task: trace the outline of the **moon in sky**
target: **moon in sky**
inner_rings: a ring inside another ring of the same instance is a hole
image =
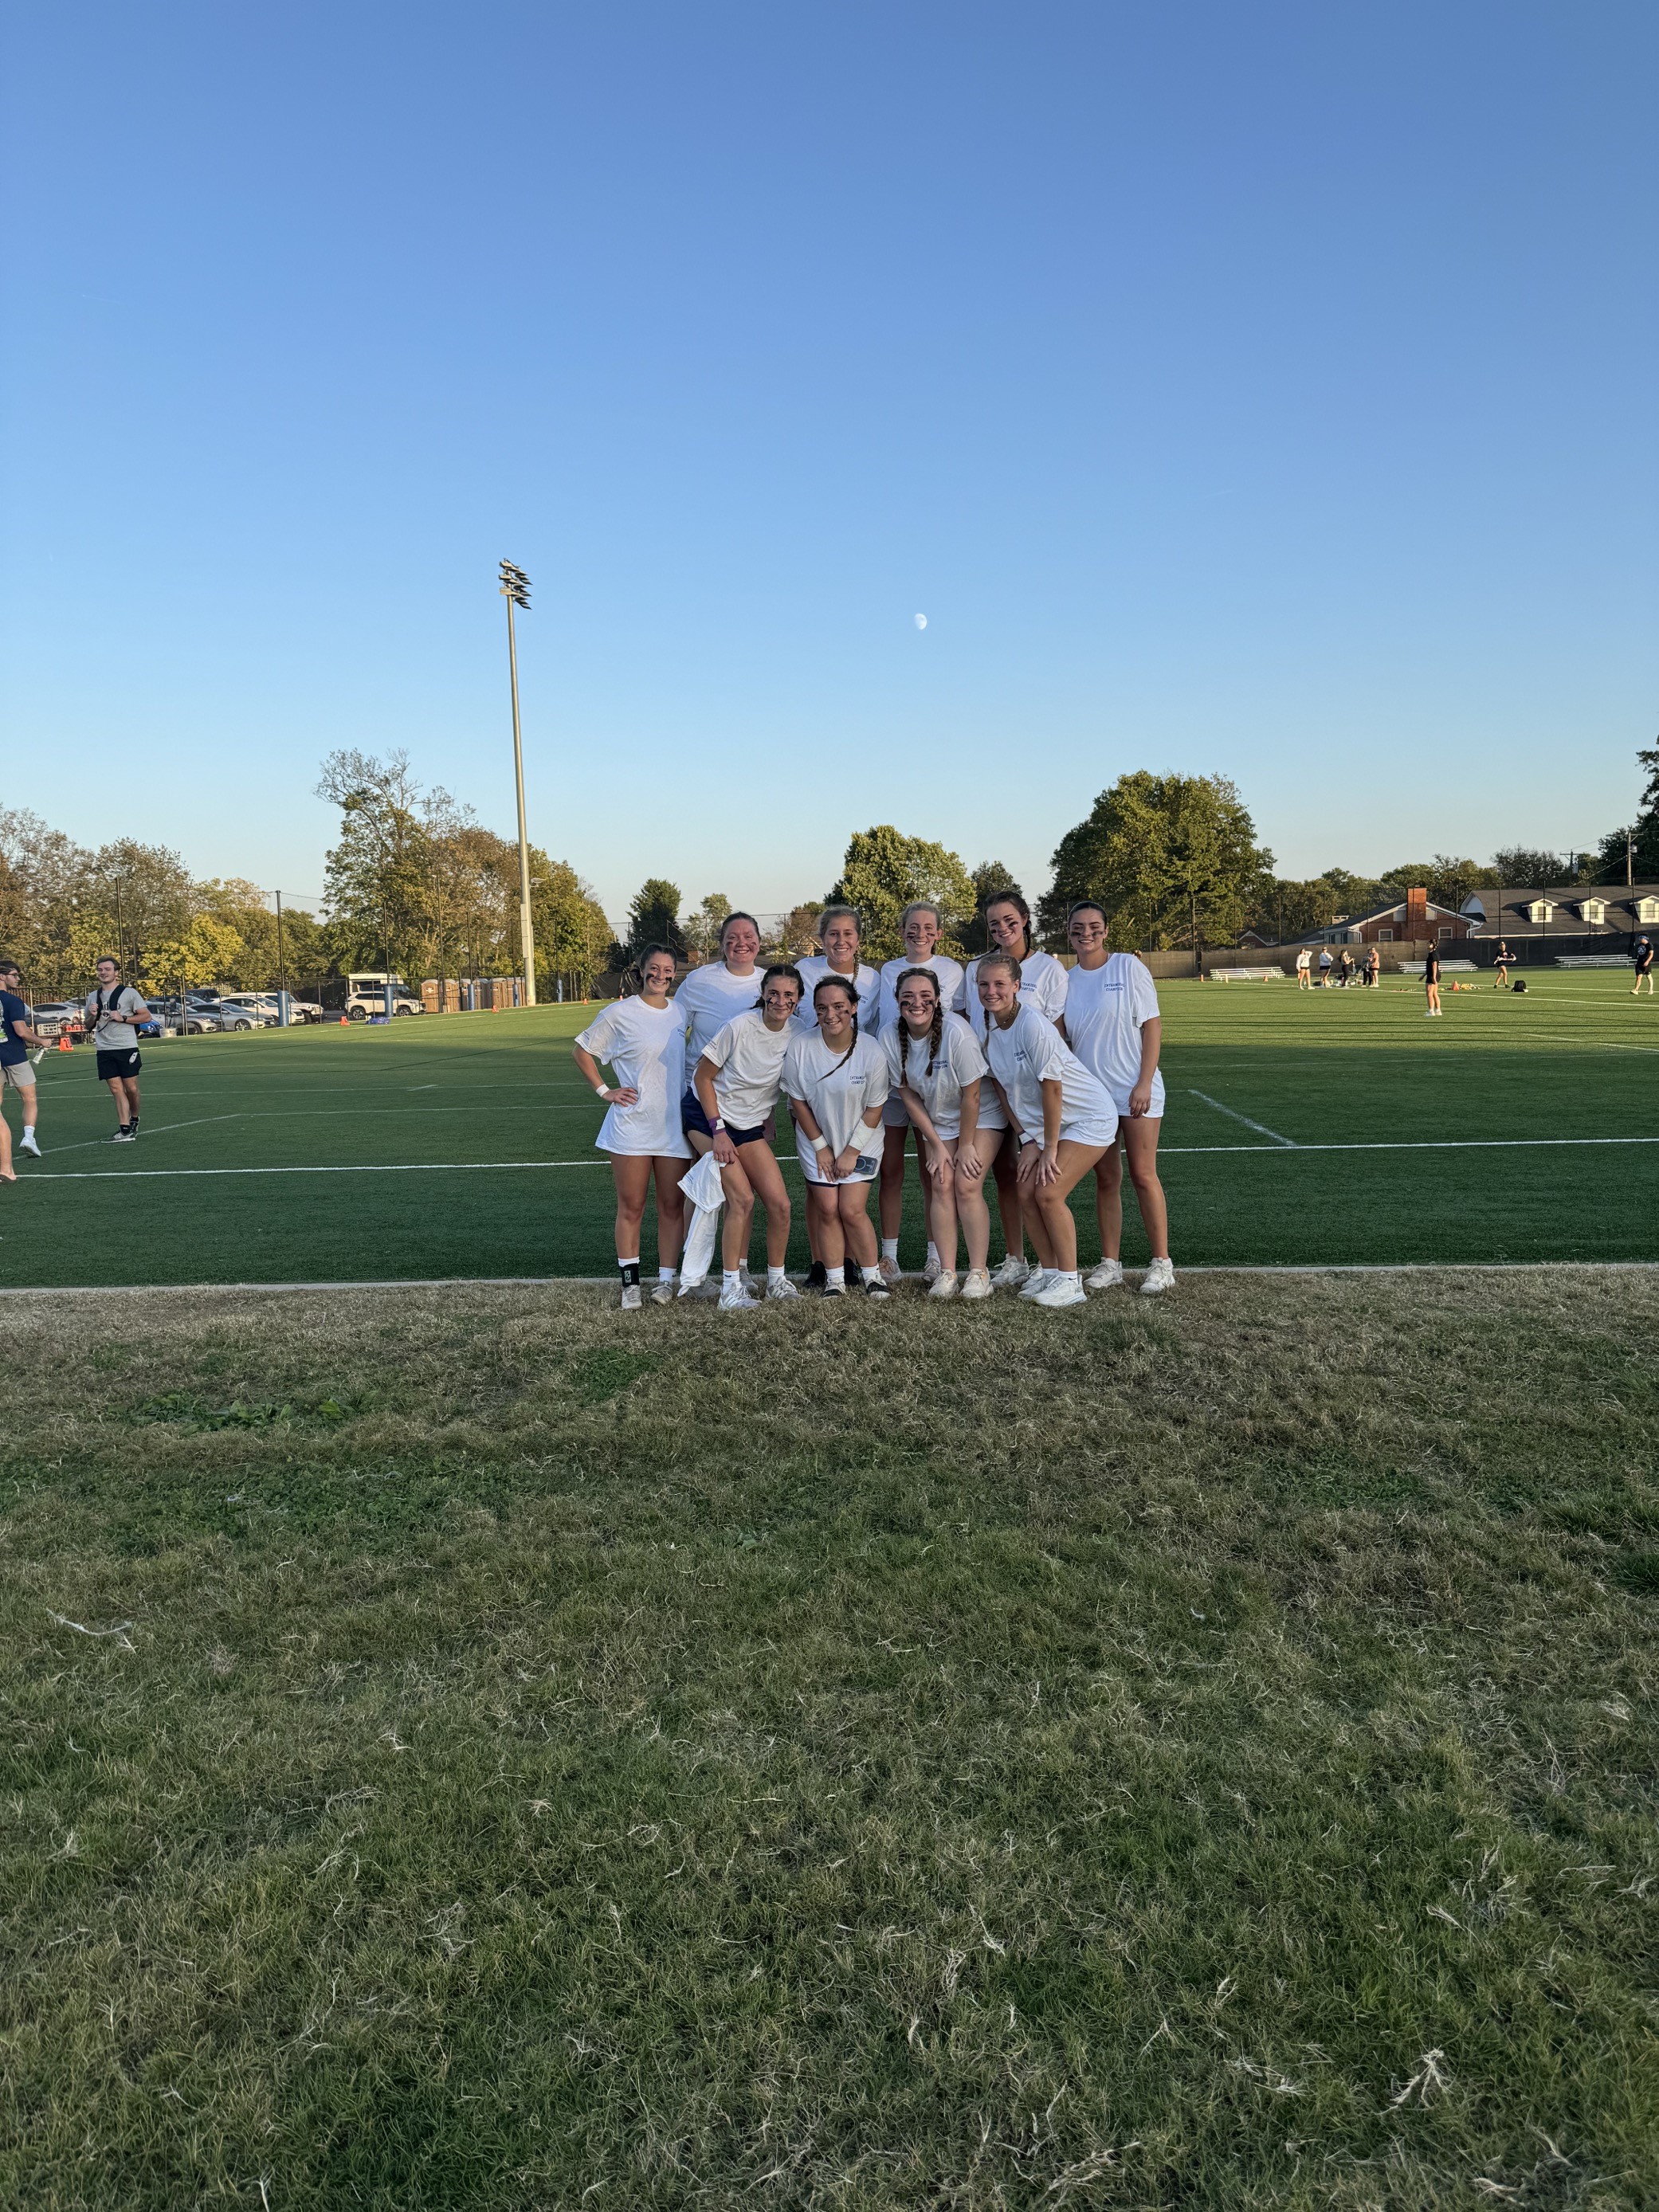
[[[915,623],[918,631],[924,631],[927,626],[927,617],[924,613],[917,612],[914,617]]]

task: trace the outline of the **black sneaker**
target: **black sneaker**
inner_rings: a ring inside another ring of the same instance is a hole
[[[865,1281],[863,1288],[867,1297],[887,1299],[890,1295],[890,1285],[878,1274]]]
[[[814,1261],[810,1265],[805,1280],[805,1286],[808,1291],[822,1292],[825,1289],[828,1279],[828,1272],[825,1264],[821,1261]]]
[[[135,1141],[134,1136],[126,1125],[122,1125],[110,1139],[111,1143],[125,1143]]]

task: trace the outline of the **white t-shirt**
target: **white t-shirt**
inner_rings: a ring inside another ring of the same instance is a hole
[[[1043,1139],[1042,1082],[1057,1079],[1062,1085],[1061,1134],[1082,1141],[1109,1142],[1115,1129],[1116,1110],[1103,1085],[1073,1054],[1052,1024],[1033,1007],[1020,1006],[1007,1029],[991,1024],[986,1048],[990,1071],[1004,1089],[1015,1127],[1026,1138]]]
[[[836,1157],[856,1141],[860,1152],[879,1164],[883,1141],[878,1124],[873,1130],[864,1123],[865,1113],[885,1102],[889,1087],[889,1060],[879,1040],[861,1032],[847,1056],[829,1046],[817,1029],[793,1036],[785,1059],[782,1088],[790,1097],[805,1103]],[[818,1152],[797,1126],[797,1148],[803,1173],[810,1182],[823,1182]]]
[[[857,964],[855,975],[843,979],[855,985],[858,999],[858,1013],[860,1034],[874,1033],[878,1027],[878,1005],[881,977],[878,970],[861,962]],[[805,994],[793,1019],[805,1029],[816,1029],[817,1020],[812,1003],[813,988],[824,975],[831,971],[828,957],[821,954],[805,957],[795,963],[805,981]]]
[[[1312,956],[1310,950],[1304,947],[1298,953],[1295,964],[1298,970],[1306,970],[1310,967]]]
[[[763,970],[757,967],[744,978],[732,975],[723,963],[711,963],[691,969],[677,990],[673,1002],[686,1028],[686,1065],[689,1075],[716,1033],[741,1012],[755,1009],[762,990]]]
[[[1037,951],[1020,964],[1020,1006],[1031,1007],[1052,1023],[1057,1023],[1065,1007],[1068,973],[1055,956]],[[979,1000],[977,984],[980,963],[978,958],[969,964],[957,1001],[957,1009],[970,1027],[983,1050],[987,1036],[988,1017]],[[1001,1104],[990,1084],[982,1091],[978,1127],[1000,1130],[1008,1126]]]
[[[957,1137],[960,1132],[962,1090],[987,1074],[986,1058],[970,1026],[960,1015],[947,1012],[943,1018],[939,1054],[932,1073],[928,1073],[930,1036],[911,1037],[901,1020],[882,1034],[893,1090],[904,1082],[918,1094],[934,1127],[941,1137]],[[1005,1126],[1000,1103],[988,1081],[981,1087],[979,1110],[981,1126],[988,1104],[997,1116],[995,1126]]]
[[[606,1063],[615,1073],[616,1087],[635,1087],[641,1095],[634,1106],[611,1103],[596,1139],[596,1147],[614,1154],[689,1158],[691,1153],[681,1126],[680,1101],[686,1084],[683,1017],[674,1001],[658,1010],[636,995],[609,1003],[575,1041],[597,1060]]]
[[[1160,1014],[1155,984],[1145,963],[1131,953],[1113,953],[1096,969],[1077,966],[1071,971],[1066,1012],[1066,1033],[1073,1053],[1110,1092],[1120,1115],[1127,1115],[1129,1094],[1139,1079],[1142,1025]],[[1165,1091],[1161,1073],[1154,1073],[1149,1116],[1162,1115]]]
[[[936,954],[924,962],[915,962],[905,957],[885,963],[880,971],[880,994],[878,1007],[878,1025],[883,1033],[897,1021],[896,988],[899,977],[908,969],[921,967],[933,973],[939,981],[942,1003],[947,1012],[959,1003],[964,972],[960,963],[948,956]]]
[[[131,1021],[112,1018],[118,1013],[129,1016],[146,1005],[140,994],[131,986],[122,983],[105,991],[95,990],[88,995],[85,1004],[86,1025],[94,1030],[94,1041],[97,1050],[112,1051],[133,1048],[138,1045],[137,1030]],[[110,1018],[97,1023],[101,1001]]]
[[[770,1030],[760,1009],[752,1009],[726,1023],[699,1055],[715,1066],[714,1093],[720,1117],[734,1128],[748,1130],[760,1127],[777,1104],[786,1052],[799,1033],[791,1021],[778,1031]]]

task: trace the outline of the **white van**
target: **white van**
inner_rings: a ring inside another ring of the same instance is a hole
[[[386,988],[388,980],[392,987],[392,1013],[397,1016],[423,1014],[424,1007],[420,997],[408,989],[400,975],[382,971],[360,971],[349,974],[345,1011],[349,1021],[362,1021],[386,1012]]]

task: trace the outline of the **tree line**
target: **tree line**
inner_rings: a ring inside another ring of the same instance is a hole
[[[151,991],[214,983],[251,990],[273,987],[282,967],[296,989],[356,969],[389,967],[406,977],[511,975],[519,969],[518,850],[440,787],[422,789],[401,751],[385,758],[343,749],[323,762],[317,792],[340,809],[339,837],[326,856],[325,916],[291,908],[282,929],[263,890],[242,878],[193,879],[176,852],[125,838],[90,851],[25,811],[0,810],[0,946],[20,962],[39,998],[81,991],[98,955],[111,951]],[[1589,855],[1507,848],[1486,862],[1440,854],[1364,877],[1334,866],[1310,879],[1280,878],[1237,788],[1227,778],[1133,772],[1120,776],[1054,848],[1050,886],[1033,904],[1039,941],[1063,950],[1066,912],[1081,896],[1103,904],[1118,945],[1152,951],[1297,937],[1423,885],[1435,902],[1455,908],[1482,886],[1613,882],[1659,879],[1659,743],[1636,756],[1645,780],[1636,819],[1609,832]],[[866,957],[878,963],[900,953],[899,915],[912,900],[932,899],[945,917],[943,949],[964,957],[986,950],[984,907],[997,890],[1022,888],[998,860],[969,866],[945,845],[880,823],[851,836],[838,877],[820,896],[799,902],[775,925],[767,953],[794,957],[812,949],[821,906],[843,901],[861,914]],[[730,899],[712,891],[688,913],[672,881],[651,877],[640,887],[618,937],[592,890],[570,865],[530,848],[538,996],[550,996],[557,980],[582,997],[603,971],[626,967],[653,941],[693,962],[714,957]]]

